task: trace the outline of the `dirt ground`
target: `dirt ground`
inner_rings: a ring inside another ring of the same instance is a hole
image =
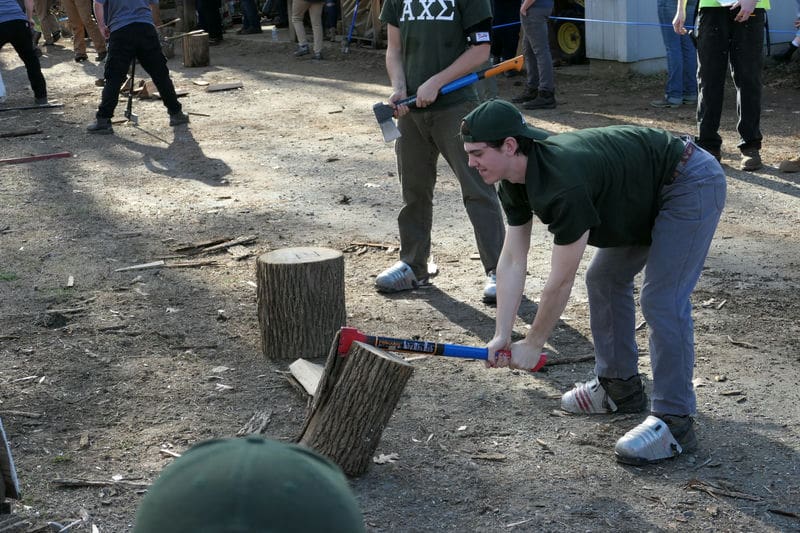
[[[36,126],[41,134],[0,139],[3,159],[68,151],[73,157],[0,167],[0,411],[17,464],[23,497],[13,508],[35,528],[51,521],[76,524],[72,531],[129,532],[144,489],[173,458],[161,449],[179,453],[201,440],[236,435],[254,413],[267,412],[266,436],[291,442],[301,429],[308,400],[287,382],[284,372],[296,355],[270,362],[261,355],[255,300],[255,255],[286,246],[322,246],[346,251],[347,323],[369,333],[480,345],[492,338],[495,310],[480,301],[483,278],[469,224],[452,174],[443,164],[436,195],[433,258],[441,271],[432,288],[393,296],[379,295],[371,288],[376,274],[396,259],[396,216],[400,203],[393,148],[383,142],[370,107],[389,95],[381,52],[355,46],[344,56],[338,43],[326,42],[326,61],[295,60],[283,29],[278,43],[264,35],[226,36],[225,44],[212,48],[210,68],[184,68],[177,57],[168,62],[192,124],[172,130],[160,101],[134,101],[140,125],[115,124],[115,136],[88,136],[84,130],[99,103],[99,64],[73,62],[70,48],[50,47],[42,61],[51,99],[65,104],[60,108],[0,113],[0,133]],[[765,168],[752,174],[736,170],[735,97],[729,92],[722,126],[729,200],[695,295],[699,451],[660,465],[640,468],[617,465],[611,452],[616,439],[640,421],[640,416],[573,417],[558,411],[560,393],[592,376],[592,361],[552,365],[536,375],[484,368],[481,362],[435,358],[414,361],[414,373],[378,447],[377,454],[398,454],[395,462],[377,465],[352,483],[371,531],[800,531],[800,240],[800,175],[777,172],[777,161],[798,154],[799,62],[767,71],[763,119]],[[584,127],[629,123],[693,132],[694,109],[655,110],[647,104],[663,90],[661,77],[598,78],[584,64],[557,70],[559,108],[527,114],[536,125],[558,132]],[[585,290],[580,281],[548,348],[554,363],[592,356]],[[118,268],[165,259],[173,265],[176,249],[191,243],[256,235],[244,260],[224,252],[191,258],[212,265],[116,272]],[[542,226],[534,232],[526,294],[515,331],[522,335],[547,274],[551,239]],[[23,66],[9,46],[0,55],[8,96],[5,107],[32,103]],[[208,94],[198,82],[243,82],[243,89]],[[519,77],[498,79],[500,96],[509,97],[520,89]],[[641,372],[650,377],[645,326],[640,330]],[[107,482],[103,486],[64,487],[54,479]],[[390,248],[351,246],[358,243],[386,243]],[[325,354],[300,354],[322,364]]]

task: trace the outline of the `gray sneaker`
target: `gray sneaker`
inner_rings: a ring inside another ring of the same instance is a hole
[[[627,379],[619,379],[596,377],[587,383],[576,383],[574,388],[563,395],[561,401],[562,410],[576,414],[593,414],[632,413],[641,412],[647,409],[648,400],[640,374]]]
[[[651,101],[649,106],[656,108],[671,108],[680,107],[684,100],[672,101],[665,97],[660,100]]]
[[[409,265],[402,261],[398,261],[393,265],[377,276],[375,282],[376,289],[380,292],[391,293],[415,289],[428,284],[429,277],[418,279]]]
[[[759,151],[756,149],[743,149],[740,167],[741,170],[750,171],[758,170],[763,166]]]
[[[625,464],[638,465],[652,464],[676,457],[682,453],[690,452],[696,448],[697,442],[693,426],[693,419],[688,416],[682,416],[664,415],[660,418],[651,414],[639,425],[626,433],[615,445],[615,457],[617,461]]]
[[[298,47],[294,54],[295,57],[299,57],[307,55],[310,53],[309,45],[307,44],[301,44],[303,45],[298,45]]]
[[[497,296],[496,279],[496,273],[492,271],[487,275],[486,279],[486,283],[483,290],[483,302],[491,304],[496,303]]]
[[[113,130],[111,120],[110,118],[105,118],[97,117],[95,121],[91,124],[87,126],[87,132],[93,134],[112,134]]]

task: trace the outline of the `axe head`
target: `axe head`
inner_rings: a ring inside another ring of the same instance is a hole
[[[383,136],[385,142],[390,142],[400,137],[401,134],[395,123],[393,118],[394,114],[394,109],[388,105],[380,102],[373,105],[373,111],[381,129]]]
[[[355,328],[349,327],[341,327],[340,332],[337,352],[340,356],[346,354],[354,341],[362,341],[366,340],[366,336],[361,332]]]

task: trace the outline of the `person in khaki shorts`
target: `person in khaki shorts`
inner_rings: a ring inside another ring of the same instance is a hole
[[[76,62],[82,62],[87,60],[85,32],[87,31],[97,52],[96,61],[100,62],[104,60],[107,54],[106,45],[106,41],[99,29],[93,17],[91,0],[62,0],[62,5],[67,14],[73,34],[73,46]]]

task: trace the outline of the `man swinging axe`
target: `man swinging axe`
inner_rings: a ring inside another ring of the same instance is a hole
[[[87,132],[95,134],[113,134],[111,119],[118,102],[120,90],[132,61],[137,60],[152,79],[170,116],[170,127],[189,123],[189,117],[183,113],[172,82],[155,25],[161,25],[158,0],[94,0],[94,10],[100,31],[107,38],[108,54],[104,70],[105,83],[103,88],[101,102],[96,114],[96,120],[87,127]]]
[[[487,184],[499,183],[499,196],[509,225],[497,267],[497,305],[495,337],[488,343],[488,365],[528,368],[538,360],[540,352],[566,306],[586,245],[598,247],[586,271],[591,329],[596,353],[595,378],[562,395],[561,409],[578,414],[652,412],[645,421],[616,441],[615,454],[619,462],[634,464],[658,462],[691,450],[697,445],[692,416],[697,406],[692,383],[694,352],[690,296],[699,277],[725,202],[726,176],[716,159],[691,141],[684,140],[659,129],[625,126],[585,129],[553,136],[528,125],[514,105],[498,99],[483,103],[463,119],[459,130],[470,164]],[[524,339],[511,344],[511,333],[523,292],[534,214],[554,236],[550,273],[541,294],[538,311]],[[640,307],[650,330],[649,350],[653,383],[652,402],[649,407],[639,372],[635,328],[634,277],[644,268]],[[511,357],[496,357],[497,350],[511,350]]]

